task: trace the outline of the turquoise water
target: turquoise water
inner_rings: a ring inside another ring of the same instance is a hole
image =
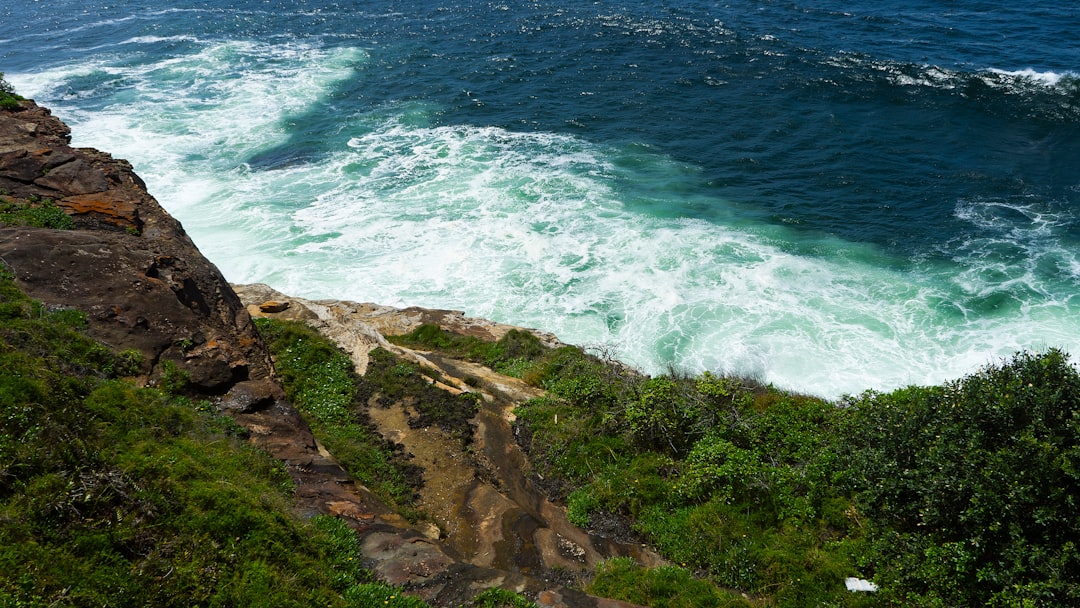
[[[672,367],[749,373],[782,386],[828,396],[950,379],[1017,350],[1057,346],[1076,353],[1080,338],[1080,260],[1078,253],[1080,189],[1080,16],[1062,2],[1011,7],[989,2],[883,2],[857,10],[838,2],[476,2],[428,3],[303,1],[179,2],[56,2],[0,3],[0,68],[20,92],[48,106],[73,126],[74,144],[98,147],[131,161],[155,195],[232,282],[266,282],[293,295],[460,309],[472,315],[551,330],[569,342],[607,346],[650,372]]]

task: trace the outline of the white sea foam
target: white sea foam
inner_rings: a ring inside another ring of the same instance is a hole
[[[177,35],[175,36],[139,36],[130,38],[119,43],[123,45],[130,44],[154,44],[164,42],[201,42],[197,37],[186,35]]]
[[[1044,84],[1048,86],[1056,86],[1065,78],[1077,78],[1076,74],[1066,72],[1062,73],[1051,71],[1040,71],[1030,68],[1022,70],[1014,70],[1012,71],[992,68],[988,71],[995,74],[1016,78],[1024,79]]]
[[[844,53],[824,59],[825,64],[848,70],[853,77],[860,79],[870,75],[880,75],[896,85],[907,87],[922,87],[946,90],[954,90],[967,85],[973,76],[978,78],[985,84],[991,87],[1015,90],[1026,84],[1033,84],[1052,88],[1080,79],[1080,75],[1074,72],[1039,71],[1031,68],[1020,70],[1007,70],[991,68],[977,72],[972,72],[929,64],[919,64],[877,59],[855,54]]]
[[[138,66],[97,57],[37,74],[12,74],[12,82],[28,95],[61,102],[56,111],[73,123],[76,144],[95,146],[132,160],[154,194],[183,222],[205,253],[235,282],[263,281],[296,295],[463,309],[470,314],[551,330],[572,343],[613,345],[624,358],[653,372],[674,365],[753,374],[768,382],[823,395],[943,381],[1019,349],[1058,346],[1078,350],[1080,319],[1036,267],[1011,267],[1008,246],[1027,248],[1018,255],[1078,268],[1080,261],[1057,245],[1054,214],[1037,206],[971,201],[958,206],[957,215],[971,222],[1001,226],[1000,243],[988,239],[957,244],[955,255],[964,272],[927,263],[905,272],[873,250],[820,236],[816,258],[791,253],[783,244],[809,237],[777,227],[658,217],[639,208],[676,202],[639,199],[655,180],[678,179],[683,166],[638,148],[633,157],[650,168],[637,174],[620,173],[615,157],[630,153],[562,135],[466,125],[430,126],[425,119],[436,110],[416,101],[338,119],[338,133],[323,145],[318,162],[286,163],[269,170],[243,162],[288,143],[287,120],[325,99],[367,57],[362,50],[234,41],[198,43],[198,51]],[[124,84],[96,91],[93,109],[62,105],[68,86],[98,72],[121,78]],[[995,297],[1022,289],[1040,291],[1039,305],[987,312]]]

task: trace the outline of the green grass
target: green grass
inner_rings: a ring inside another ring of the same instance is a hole
[[[366,397],[360,393],[361,379],[355,374],[351,359],[330,341],[302,323],[267,319],[256,319],[256,325],[269,346],[287,395],[304,415],[316,436],[345,468],[383,499],[411,516],[417,515],[409,509],[414,503],[421,474],[394,445],[382,439],[373,428],[366,416]]]
[[[265,606],[368,606],[360,597],[373,581],[360,564],[357,536],[342,521],[322,516],[304,522],[292,515],[292,484],[282,464],[251,446],[243,429],[205,402],[195,402],[158,389],[137,388],[119,378],[131,366],[131,353],[116,353],[82,334],[86,317],[71,310],[49,311],[19,292],[8,273],[0,273],[0,486],[0,606]]]
[[[500,588],[495,587],[486,590],[474,597],[470,603],[471,608],[537,608],[536,604],[519,594]]]
[[[651,569],[641,567],[628,558],[616,558],[600,564],[587,590],[592,594],[656,608],[750,608],[753,604],[738,594],[720,590],[706,582],[696,578],[686,569],[674,566],[667,566]]]

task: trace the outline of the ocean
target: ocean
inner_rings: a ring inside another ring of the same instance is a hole
[[[979,0],[780,1],[628,0],[401,1],[263,0],[0,0],[0,68],[18,92],[50,108],[72,126],[74,145],[96,147],[131,161],[152,192],[231,282],[265,282],[291,295],[442,308],[553,332],[568,342],[602,348],[648,372],[709,370],[750,375],[783,388],[828,397],[952,380],[1022,349],[1080,351],[1080,13],[1063,0],[1010,3]]]

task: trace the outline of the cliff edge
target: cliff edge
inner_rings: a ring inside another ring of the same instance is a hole
[[[508,561],[461,554],[461,545],[408,525],[353,479],[317,444],[301,414],[286,399],[276,377],[268,350],[258,335],[247,306],[212,263],[201,254],[178,221],[165,212],[127,162],[93,149],[71,147],[69,128],[47,110],[26,99],[14,110],[0,110],[0,213],[12,208],[62,211],[71,220],[65,229],[5,224],[0,218],[0,262],[14,274],[17,286],[50,309],[76,309],[88,313],[88,334],[118,351],[135,350],[143,356],[136,384],[153,385],[178,370],[187,377],[192,395],[213,400],[250,432],[251,441],[284,462],[296,488],[298,511],[307,514],[332,514],[345,520],[360,534],[365,560],[385,581],[400,584],[437,605],[457,605],[486,587],[499,586],[527,594],[543,606],[623,606],[627,604],[592,597],[554,582],[531,576]],[[341,304],[314,303],[300,308],[352,354],[360,372],[371,345],[386,344],[380,333],[419,320],[451,323],[461,316],[445,311],[375,309],[366,324],[341,316]],[[531,535],[522,544],[545,538],[552,567],[579,564],[565,556],[567,546],[582,554],[580,566],[612,554],[612,547],[601,547],[566,524],[564,513],[530,493],[534,505],[526,509]],[[522,506],[493,488],[473,485],[461,486],[471,494],[488,496],[469,507],[487,504],[493,514],[520,513]],[[494,378],[486,384],[504,407],[527,394],[516,395]],[[520,487],[521,471],[501,468],[502,486]],[[505,325],[474,323],[473,331],[504,332]],[[534,534],[550,520],[560,522],[558,532]],[[332,329],[313,309],[339,316]],[[269,295],[270,291],[246,289],[249,299]],[[502,538],[480,542],[490,548]]]

